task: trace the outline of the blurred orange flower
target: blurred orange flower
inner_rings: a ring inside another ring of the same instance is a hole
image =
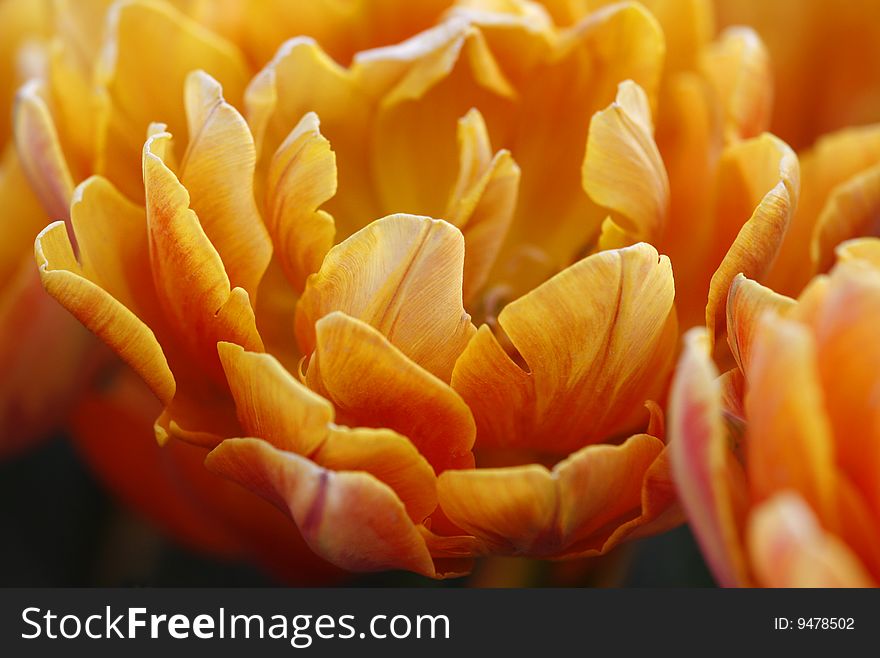
[[[686,338],[686,347],[675,376],[670,403],[670,447],[678,489],[704,553],[719,583],[728,586],[876,586],[880,577],[880,491],[876,475],[880,446],[879,423],[876,400],[880,384],[880,354],[875,337],[880,318],[880,239],[864,238],[837,247],[838,263],[830,274],[816,277],[797,300],[785,297],[739,275],[731,288],[727,310],[730,347],[738,366],[721,377],[707,354],[704,330],[695,328]]]

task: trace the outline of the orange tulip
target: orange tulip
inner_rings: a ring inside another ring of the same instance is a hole
[[[674,381],[670,403],[670,449],[678,491],[706,557],[719,583],[728,586],[875,586],[880,580],[880,494],[875,473],[880,455],[880,422],[876,409],[880,356],[874,338],[880,317],[880,240],[865,238],[838,246],[838,263],[830,274],[816,277],[797,300],[785,297],[739,275],[731,288],[727,309],[729,342],[738,366],[720,377],[708,354],[703,329],[690,332]]]
[[[381,20],[395,3],[315,21],[291,9],[308,34],[293,37],[247,82],[263,46],[246,37],[276,11],[242,17],[235,2],[188,4],[189,16],[157,1],[137,0],[110,8],[103,47],[74,60],[60,57],[47,77],[21,90],[14,125],[24,168],[44,205],[70,220],[49,225],[36,240],[36,255],[44,288],[129,364],[162,403],[154,431],[160,443],[209,449],[208,468],[244,485],[286,511],[316,555],[350,571],[401,568],[436,577],[464,572],[474,557],[497,554],[560,558],[598,555],[627,540],[680,523],[671,485],[660,409],[677,348],[679,324],[708,323],[712,340],[723,330],[726,293],[738,272],[765,277],[791,221],[799,191],[798,159],[787,145],[766,132],[771,92],[766,51],[753,32],[739,28],[713,38],[707,3],[661,1],[611,5],[580,15],[574,3],[491,2],[427,3],[398,24]],[[177,56],[146,60],[141,54],[160,38]],[[57,43],[72,49],[78,33],[73,22]],[[349,35],[353,24],[373,26],[357,39]]]

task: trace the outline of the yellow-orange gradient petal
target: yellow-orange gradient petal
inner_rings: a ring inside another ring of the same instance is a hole
[[[332,216],[319,208],[335,195],[337,187],[336,159],[328,141],[320,134],[318,115],[311,112],[303,117],[275,152],[268,169],[266,204],[267,223],[275,245],[278,258],[291,285],[300,293],[305,286],[306,278],[319,269],[324,258],[334,243],[335,225]]]
[[[671,390],[669,406],[669,445],[672,469],[680,499],[689,517],[689,521],[713,574],[721,586],[744,586],[750,581],[744,551],[742,528],[748,502],[743,470],[735,459],[728,443],[722,416],[722,393],[717,370],[709,355],[709,344],[705,329],[696,327],[686,334],[684,351],[677,367]]]
[[[880,158],[880,124],[850,127],[821,137],[812,148],[800,154],[802,190],[797,209],[776,263],[767,280],[768,285],[779,292],[792,296],[798,295],[815,273],[811,256],[811,247],[818,219],[837,189],[845,189],[851,181],[876,165]]]
[[[255,201],[254,182],[256,155],[252,136],[244,119],[223,97],[220,83],[202,71],[195,71],[186,78],[184,93],[189,139],[177,171],[181,183],[189,193],[191,207],[198,216],[203,229],[221,257],[232,287],[242,287],[253,301],[256,297],[257,288],[271,257],[272,246]]]
[[[869,168],[836,187],[830,195],[816,221],[811,242],[811,258],[814,271],[818,273],[828,271],[834,260],[834,250],[837,245],[849,239],[868,236],[880,237],[880,165]]]
[[[701,68],[716,91],[724,112],[725,138],[730,141],[755,137],[768,129],[771,116],[773,97],[773,82],[769,55],[761,39],[752,29],[745,27],[732,27],[726,29],[714,43],[703,54]]]
[[[370,473],[393,489],[401,499],[414,522],[422,522],[437,506],[436,483],[433,469],[406,438],[388,429],[351,428],[335,425],[335,411],[330,403],[301,384],[270,355],[250,352],[229,343],[220,343],[218,347],[234,399],[239,420],[247,433],[266,440],[276,448],[308,457],[320,465],[335,470],[360,470]]]
[[[771,311],[783,315],[795,306],[795,300],[778,294],[766,287],[739,274],[731,284],[727,304],[727,328],[728,344],[739,367],[744,374],[749,372],[752,344],[759,320],[764,313]]]
[[[461,229],[465,240],[465,255],[463,281],[463,297],[466,302],[476,294],[486,281],[508,231],[515,210],[521,171],[508,151],[502,150],[493,156],[486,126],[480,111],[473,107],[459,122],[458,134],[459,152],[459,168],[458,177],[449,199],[444,217],[451,223]]]
[[[348,425],[370,427],[387,427],[408,437],[438,472],[451,468],[469,468],[473,466],[472,446],[475,432],[474,421],[464,401],[446,384],[410,360],[381,334],[365,323],[339,312],[334,312],[321,319],[316,326],[316,348],[305,377],[309,386],[333,402],[341,421]]]
[[[606,550],[606,542],[619,525],[640,515],[642,485],[645,474],[662,450],[662,441],[646,435],[635,435],[619,446],[601,445],[586,447],[559,464],[551,471],[537,464],[505,468],[484,468],[466,471],[447,471],[440,476],[438,486],[442,511],[457,525],[483,541],[488,551],[507,554],[558,557],[574,554],[597,554]]]
[[[706,310],[706,325],[709,330],[710,340],[715,341],[717,328],[724,326],[725,308],[730,285],[738,273],[755,280],[761,280],[771,266],[777,254],[796,206],[799,192],[799,169],[797,157],[785,143],[769,134],[764,134],[759,137],[734,144],[724,151],[720,160],[715,205],[716,218],[714,250],[724,255],[711,279]]]
[[[670,262],[649,245],[641,243],[628,248],[598,253],[574,264],[533,291],[504,307],[497,321],[518,354],[509,356],[488,327],[482,327],[456,364],[452,382],[474,413],[481,445],[529,447],[544,452],[562,455],[647,421],[644,402],[655,397],[665,380],[673,356],[677,333],[673,308],[674,289]],[[522,367],[514,358],[525,361]]]
[[[107,175],[130,199],[141,200],[144,194],[140,173],[136,165],[146,131],[151,122],[164,121],[172,134],[183,136],[188,125],[179,95],[191,70],[202,69],[219,81],[228,100],[234,105],[239,104],[248,74],[244,59],[235,47],[164,2],[152,0],[133,0],[113,5],[107,16],[107,33],[95,75],[100,91],[98,110],[101,123],[98,139],[96,173]],[[144,53],[162,52],[162,57],[144,57]]]
[[[801,497],[791,492],[782,492],[771,498],[753,511],[749,520],[748,535],[749,552],[757,580],[765,587],[808,587],[812,588],[871,587],[877,586],[858,559],[842,541],[822,528],[815,514]]]
[[[266,498],[290,514],[309,546],[320,556],[336,565],[351,571],[374,571],[404,568],[430,577],[436,573],[424,540],[407,514],[404,506],[392,489],[367,473],[352,471],[335,471],[322,468],[304,457],[280,450],[259,439],[227,439],[209,454],[205,464],[210,470],[239,483]]]
[[[878,270],[880,270],[880,239],[872,238],[860,238],[849,240],[837,246],[835,250],[837,258],[839,262],[853,262],[860,263]]]
[[[349,71],[332,60],[312,38],[296,37],[284,43],[275,56],[253,79],[248,86],[245,97],[246,116],[254,134],[261,166],[265,167],[293,128],[309,112],[314,112],[320,117],[322,133],[329,139],[338,158],[340,188],[345,191],[330,201],[328,210],[336,219],[340,236],[345,238],[382,213],[376,201],[367,158],[370,149],[368,125],[371,106],[367,94],[355,84]]]
[[[763,502],[776,493],[788,489],[796,490],[812,508],[825,527],[835,530],[838,524],[835,485],[835,453],[829,420],[825,413],[825,402],[821,386],[816,342],[806,327],[794,321],[765,315],[761,320],[755,334],[748,378],[749,388],[745,398],[745,407],[748,420],[748,438],[746,448],[751,498],[756,503]]]
[[[409,215],[393,215],[376,221],[329,251],[318,273],[310,277],[297,307],[296,334],[304,355],[315,350],[315,323],[330,312],[341,311],[374,327],[409,358],[444,381],[448,381],[454,364],[475,330],[462,304],[464,241],[460,231],[446,222]]]
[[[32,80],[22,87],[17,94],[13,112],[13,128],[22,169],[50,219],[67,219],[74,186],[73,179],[61,148],[57,131],[43,96],[42,84],[37,80]]]
[[[87,327],[106,343],[143,378],[160,400],[167,402],[174,396],[175,382],[161,348],[152,331],[133,313],[100,287],[85,277],[73,251],[64,222],[55,222],[40,233],[36,240],[35,254],[44,288]]]
[[[586,192],[597,204],[615,212],[615,222],[636,239],[656,240],[662,233],[669,205],[669,182],[664,164],[654,139],[654,129],[649,102],[644,90],[630,79],[620,84],[615,102],[605,109],[595,114],[591,120],[582,172],[583,185]]]
[[[632,80],[644,90],[651,105],[655,105],[664,63],[664,37],[657,20],[639,3],[615,3],[592,12],[574,25],[560,33],[551,50],[518,88],[520,96],[516,127],[508,147],[523,171],[517,212],[510,232],[517,242],[525,242],[540,246],[559,268],[576,260],[594,243],[607,212],[597,207],[583,191],[582,171],[591,116],[614,101],[621,81]],[[482,108],[492,131],[494,121]],[[501,259],[505,260],[510,255],[505,248]],[[496,141],[499,145],[508,146],[508,141]]]
[[[169,133],[162,133],[149,138],[143,148],[144,187],[147,201],[147,222],[153,278],[157,294],[167,317],[191,350],[202,358],[209,369],[220,370],[215,347],[218,340],[227,340],[257,351],[262,351],[262,342],[257,331],[247,293],[242,288],[230,289],[230,282],[220,256],[202,228],[199,219],[190,207],[190,196],[160,156],[168,147]]]

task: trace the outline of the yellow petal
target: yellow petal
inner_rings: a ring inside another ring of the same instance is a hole
[[[159,300],[172,326],[176,327],[180,339],[203,360],[209,370],[220,372],[215,343],[221,340],[227,340],[261,352],[262,346],[246,291],[240,288],[230,290],[230,282],[219,255],[202,228],[199,219],[190,207],[190,199],[187,191],[158,155],[170,135],[163,133],[150,138],[143,147],[144,186],[147,202],[147,222],[153,278]]]
[[[742,273],[748,278],[760,281],[771,266],[777,254],[797,203],[799,187],[799,170],[797,157],[789,147],[773,136],[765,134],[757,138],[738,143],[728,148],[722,156],[719,166],[716,206],[715,250],[724,254],[711,280],[706,311],[706,323],[711,341],[716,339],[716,327],[723,326],[726,301],[730,285],[736,275]]]
[[[74,183],[59,141],[57,130],[45,101],[42,97],[41,83],[33,79],[19,90],[14,106],[13,127],[21,165],[44,209],[51,219],[68,219]]]
[[[669,445],[674,477],[680,498],[703,553],[720,586],[741,586],[750,582],[740,530],[748,503],[743,472],[729,448],[722,417],[722,394],[717,377],[718,373],[709,356],[709,344],[704,328],[694,328],[686,334],[684,350],[673,381],[669,405]]]
[[[173,135],[185,135],[187,124],[181,97],[187,75],[195,69],[202,69],[219,81],[227,98],[234,105],[239,104],[248,72],[242,56],[234,46],[165,3],[148,0],[136,0],[113,5],[107,16],[107,33],[96,75],[101,90],[100,107],[108,115],[99,138],[97,173],[105,175],[132,199],[140,200],[144,195],[140,172],[136,166],[144,135],[151,121],[164,121]],[[161,51],[168,56],[145,58],[144,53]]]
[[[13,145],[9,144],[4,148],[0,157],[0,198],[4,199],[3,219],[0,219],[0,228],[3,234],[3,239],[0,243],[0,281],[12,281],[24,260],[28,260],[32,251],[34,237],[46,224],[46,213],[30,186]]]
[[[872,238],[860,238],[858,239],[849,240],[838,245],[835,250],[838,261],[843,262],[858,262],[874,268],[880,270],[880,239]]]
[[[872,587],[876,586],[858,559],[837,537],[823,530],[813,512],[803,499],[789,492],[783,492],[772,497],[754,511],[749,521],[748,538],[749,551],[757,579],[766,587]]]
[[[83,275],[129,309],[155,330],[159,322],[160,311],[152,286],[143,284],[151,279],[145,214],[144,209],[128,200],[106,179],[94,176],[81,183],[75,191],[70,213],[72,226],[78,247]]]
[[[368,134],[371,102],[365,93],[355,84],[349,71],[335,62],[310,38],[298,37],[283,43],[275,56],[254,78],[247,88],[245,100],[246,116],[254,134],[260,161],[267,163],[300,120],[309,112],[315,112],[320,118],[322,131],[338,156],[340,193],[328,205],[328,211],[334,215],[340,237],[345,238],[382,213],[377,201],[368,163],[369,143],[363,137]]]
[[[880,236],[880,166],[874,166],[860,173],[833,190],[816,221],[811,244],[811,257],[815,273],[828,271],[834,260],[834,251],[837,245],[849,239],[866,236]]]
[[[236,406],[236,410],[243,429],[250,435],[264,439],[279,449],[311,457],[326,437],[328,425],[334,420],[333,407],[329,402],[307,388],[291,376],[272,355],[250,352],[233,343],[221,342],[218,346],[218,351]]]
[[[814,273],[811,255],[811,244],[818,219],[836,189],[876,165],[880,156],[880,125],[850,127],[821,137],[812,148],[800,154],[802,189],[797,209],[776,263],[767,280],[768,285],[779,292],[792,296],[799,294]]]
[[[835,467],[835,450],[819,377],[816,343],[806,327],[793,321],[765,315],[759,325],[753,345],[750,370],[746,373],[749,384],[745,405],[748,427],[747,457],[750,490],[754,502],[762,502],[782,490],[793,489],[809,503],[825,526],[834,529],[837,523],[836,502],[834,489]]]
[[[769,128],[773,98],[773,81],[769,54],[759,36],[752,29],[745,27],[730,27],[703,53],[702,68],[718,95],[724,114],[726,138],[730,141],[755,137]]]
[[[206,465],[212,471],[239,483],[269,500],[290,514],[309,546],[320,556],[332,563],[350,571],[375,571],[391,569],[406,569],[429,576],[435,576],[435,570],[424,540],[407,514],[404,506],[391,489],[369,474],[361,472],[327,470],[301,456],[276,449],[266,442],[256,439],[246,438],[223,441],[207,458]]]
[[[676,287],[676,308],[683,326],[687,328],[705,324],[705,306],[711,275],[722,256],[712,254],[713,225],[711,221],[715,174],[722,145],[716,99],[707,81],[695,72],[684,71],[676,74],[663,86],[659,103],[662,110],[657,116],[656,139],[670,179],[670,198],[669,217],[664,234],[656,246],[675,263]],[[676,1],[668,3],[675,7],[681,4]]]
[[[448,191],[455,184],[458,155],[455,148],[458,119],[474,106],[479,106],[483,113],[495,117],[509,116],[513,108],[511,100],[515,93],[480,31],[463,20],[450,18],[439,25],[395,46],[359,53],[352,68],[352,75],[376,100],[377,106],[370,162],[374,172],[374,182],[382,208],[392,212],[401,210],[439,217],[445,209]]]
[[[697,66],[699,57],[713,36],[715,30],[712,4],[703,0],[646,0],[642,2],[657,19],[661,26],[665,37],[666,49],[666,59],[665,64],[667,72],[693,69]]]
[[[438,482],[441,508],[454,523],[483,541],[493,552],[548,557],[558,557],[573,553],[602,553],[608,538],[618,526],[640,513],[642,478],[663,447],[661,441],[646,435],[636,435],[619,446],[600,445],[588,446],[555,467],[552,472],[540,465],[444,472]]]
[[[517,212],[510,230],[512,244],[527,242],[539,246],[560,267],[571,263],[584,253],[584,247],[593,244],[607,212],[597,207],[584,192],[581,173],[591,116],[614,101],[620,82],[630,79],[644,89],[651,104],[655,103],[663,66],[664,41],[661,29],[655,18],[639,3],[617,3],[592,12],[557,38],[552,53],[545,57],[521,86],[517,126],[509,144],[513,156],[523,170]],[[481,106],[491,130],[498,121]],[[506,147],[509,142],[496,139],[495,143]],[[503,250],[502,262],[509,256],[509,251]]]
[[[475,330],[462,304],[462,271],[464,256],[464,243],[461,233],[446,222],[408,215],[393,215],[374,222],[329,251],[318,273],[310,277],[297,307],[296,334],[304,354],[310,354],[315,348],[315,323],[330,312],[341,311],[374,327],[407,356],[433,374],[448,382],[454,364]]]
[[[453,386],[473,410],[481,446],[527,446],[540,451],[563,454],[623,431],[647,419],[644,401],[655,397],[666,377],[678,335],[672,305],[674,293],[670,263],[646,243],[624,249],[599,253],[582,260],[503,309],[497,322],[527,366],[527,371],[514,362],[488,328],[483,327],[459,359],[453,375]]]
[[[220,83],[201,70],[187,75],[184,91],[189,140],[178,169],[179,182],[189,191],[191,206],[200,219],[203,229],[222,259],[232,287],[240,287],[247,291],[251,299],[255,299],[258,285],[271,257],[272,245],[256,205],[254,194],[255,150],[252,136],[243,118],[223,97]]]
[[[520,170],[508,151],[503,150],[492,156],[486,125],[478,109],[474,108],[459,121],[458,137],[459,145],[459,173],[444,215],[448,221],[462,230],[465,242],[465,254],[463,284],[463,297],[466,302],[483,286],[500,250],[515,210],[520,176]]]
[[[245,432],[265,440],[278,449],[308,457],[321,466],[334,470],[358,470],[368,472],[391,487],[401,499],[414,521],[420,522],[433,512],[437,504],[435,475],[432,468],[407,439],[388,429],[351,429],[334,425],[335,411],[328,401],[307,388],[294,378],[271,355],[248,352],[236,345],[220,343],[218,348],[235,402],[237,414]]]
[[[616,213],[617,224],[640,239],[655,239],[662,234],[669,203],[669,183],[664,164],[653,137],[654,129],[649,102],[646,93],[635,83],[629,80],[620,83],[616,100],[607,108],[595,114],[591,120],[586,153],[582,169],[583,188],[596,203]]]
[[[424,0],[414,3],[403,0],[382,0],[378,2],[361,0],[346,2],[277,3],[271,0],[258,0],[256,6],[245,11],[242,38],[254,61],[263,62],[268,60],[279,43],[292,34],[308,35],[323,45],[336,61],[347,63],[357,51],[396,42],[431,25],[437,21],[452,0]]]
[[[728,343],[740,369],[745,373],[749,372],[752,345],[760,318],[765,312],[772,311],[783,315],[795,305],[795,300],[778,294],[740,274],[731,283],[727,305],[727,327]]]
[[[35,254],[45,289],[87,327],[106,343],[141,376],[158,398],[169,403],[175,392],[175,382],[161,348],[153,333],[137,316],[102,289],[84,276],[81,268],[75,257],[63,222],[55,222],[41,232],[36,241]]]
[[[272,158],[268,173],[266,206],[268,226],[276,246],[278,257],[289,281],[296,291],[302,292],[307,277],[319,269],[324,258],[334,243],[335,227],[333,219],[327,212],[318,209],[337,192],[336,159],[328,141],[320,133],[318,116],[309,112],[303,117],[277,150]]]
[[[51,30],[51,7],[44,3],[20,2],[3,2],[0,6],[0,107],[11,108],[16,89],[31,71],[22,71],[23,66],[24,52],[30,44],[47,36]],[[6,119],[0,128],[0,148],[5,147],[10,136],[10,127],[7,114]]]
[[[316,325],[316,350],[307,372],[308,385],[332,401],[342,422],[348,425],[371,427],[386,427],[407,436],[438,472],[448,468],[467,468],[473,466],[473,457],[470,451],[474,440],[474,424],[469,410],[459,396],[447,385],[411,361],[378,332],[367,324],[335,311],[321,319]]]

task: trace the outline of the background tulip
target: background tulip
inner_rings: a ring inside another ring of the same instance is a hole
[[[838,247],[839,261],[831,273],[814,279],[797,301],[784,297],[741,276],[733,283],[728,304],[728,332],[737,367],[720,377],[709,359],[703,330],[692,330],[677,371],[670,402],[671,453],[678,490],[714,574],[723,586],[876,586],[878,570],[876,463],[876,413],[871,399],[877,388],[878,366],[870,337],[875,332],[880,308],[880,272],[877,268],[880,240],[866,239]]]

